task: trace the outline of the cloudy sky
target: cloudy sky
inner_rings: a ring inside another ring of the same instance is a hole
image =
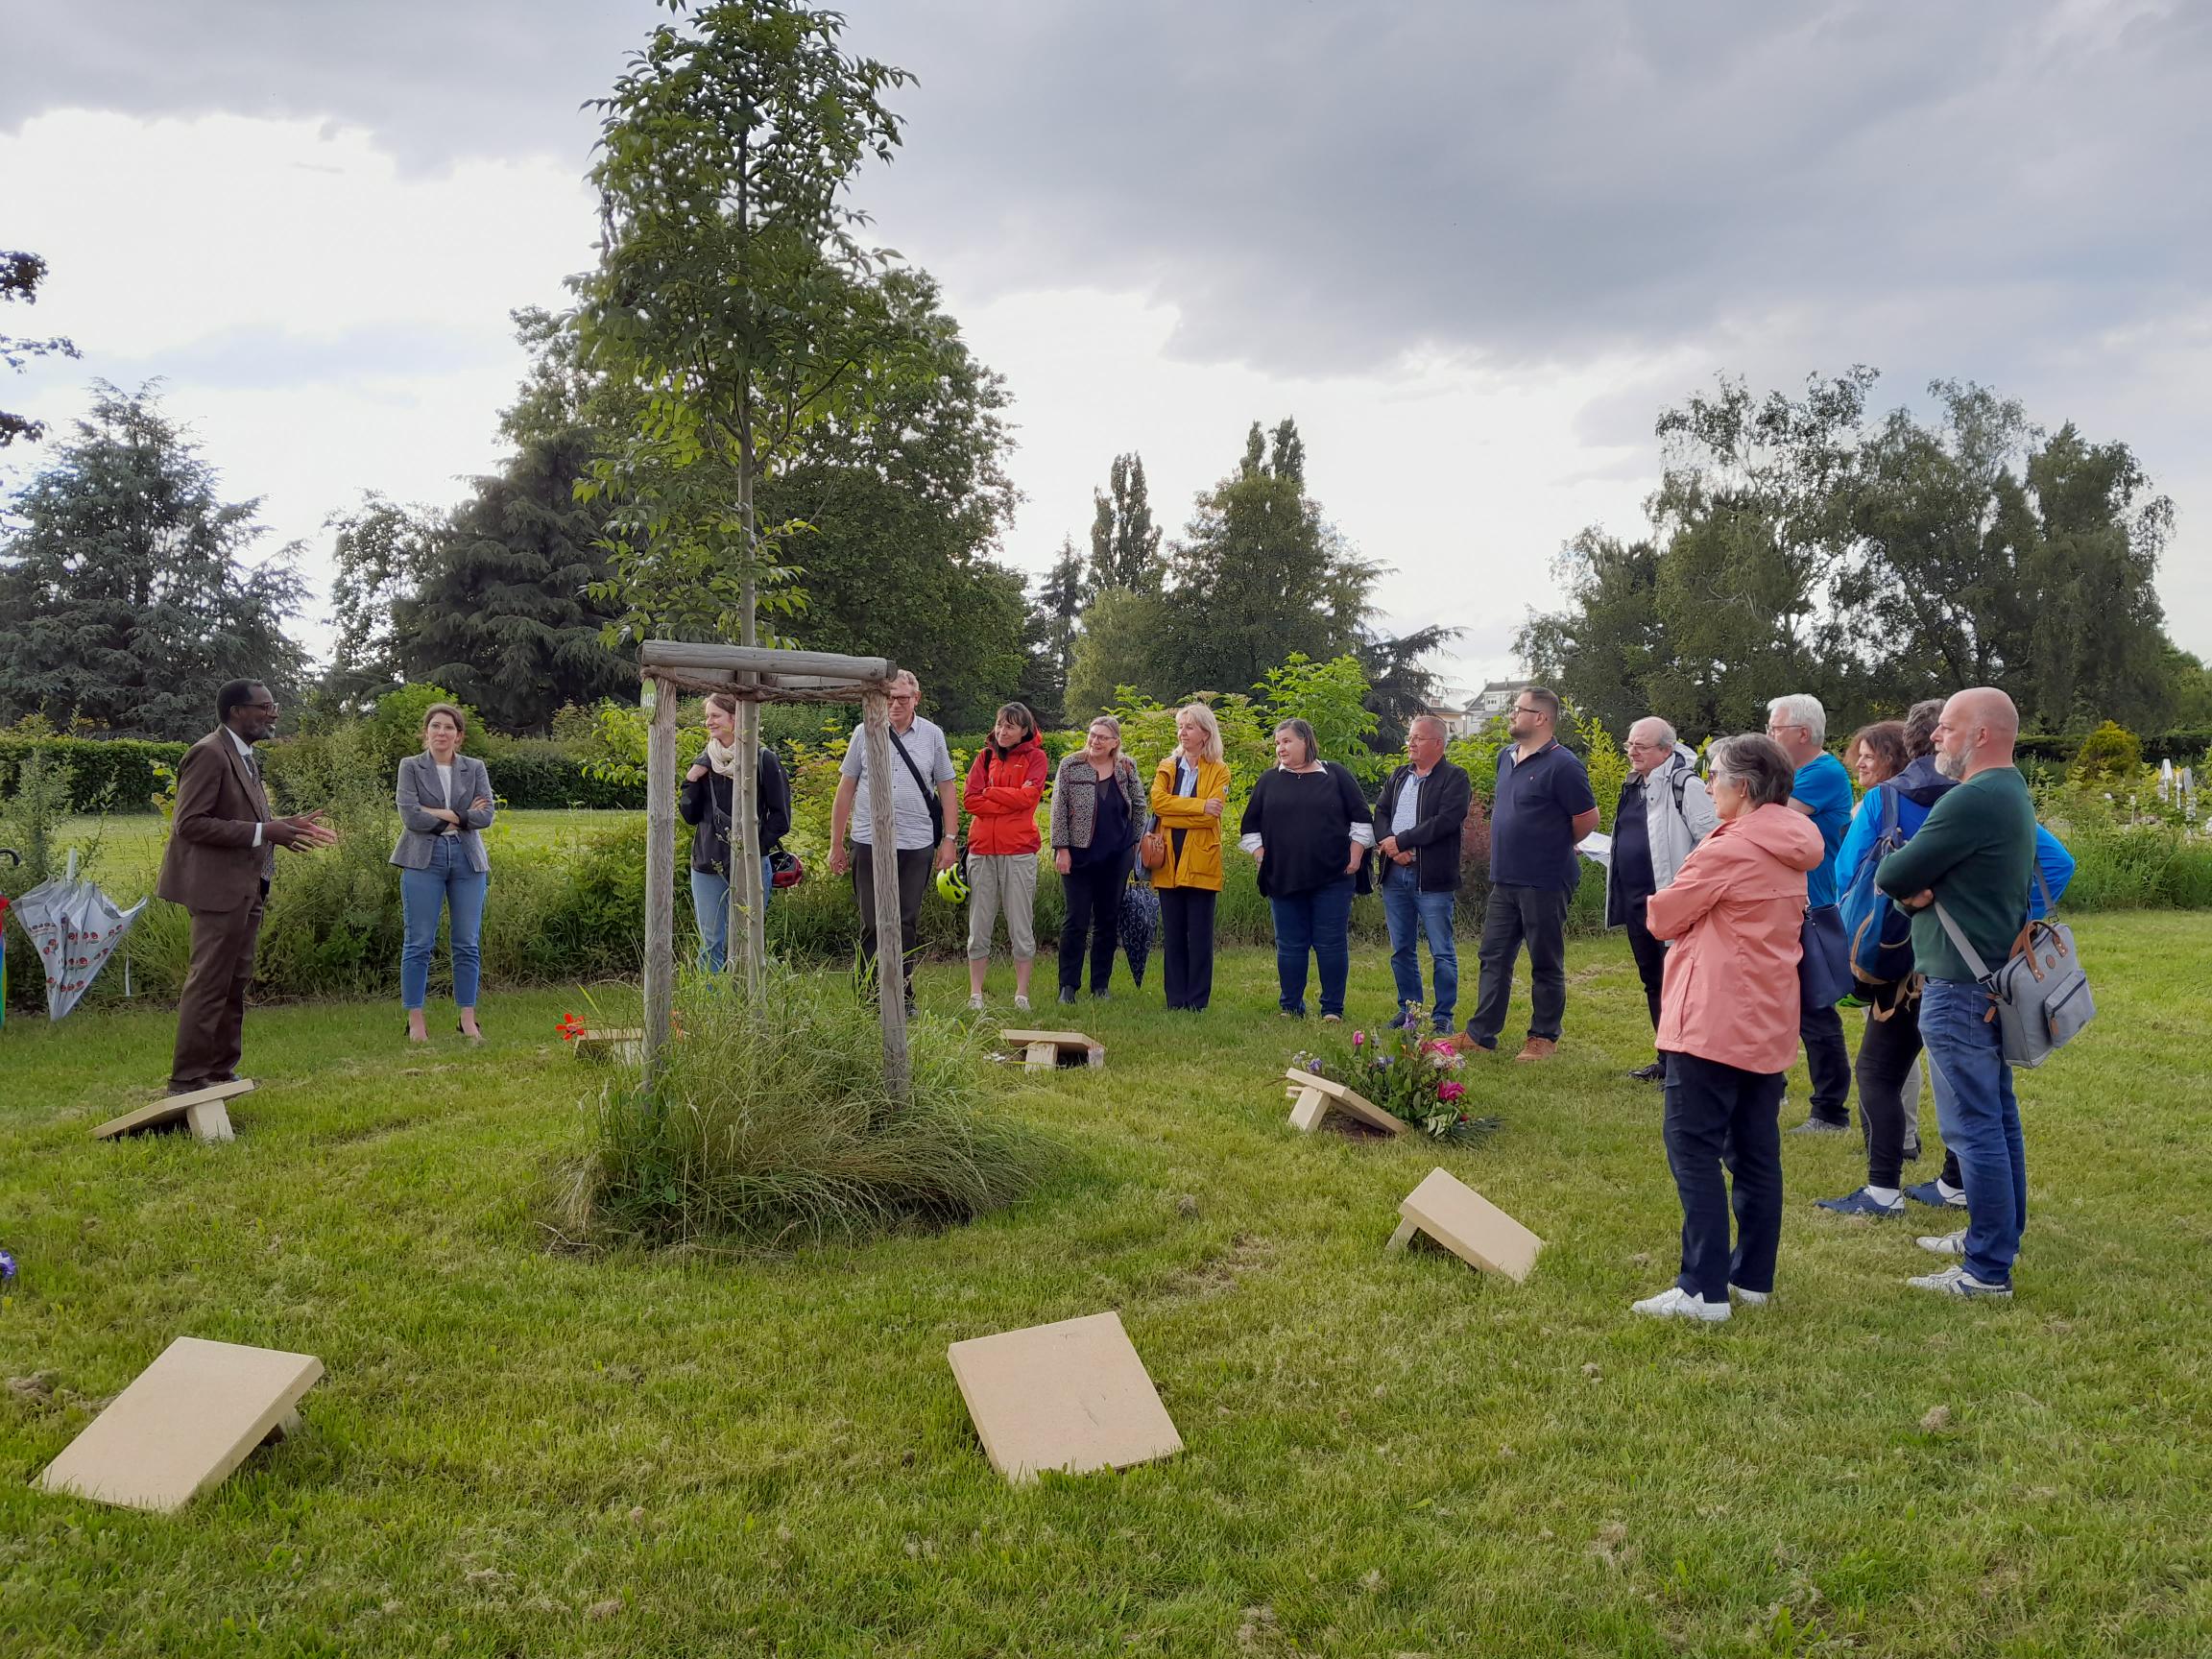
[[[1877,403],[1916,402],[1932,377],[1975,379],[2023,400],[2035,421],[2130,443],[2180,517],[2160,586],[2178,642],[2212,655],[2212,8],[2187,0],[1718,4],[1697,0],[849,0],[847,44],[918,76],[893,102],[910,123],[901,158],[861,184],[880,240],[938,274],[974,347],[1011,382],[1024,504],[1004,553],[1033,572],[1089,524],[1090,495],[1116,451],[1140,449],[1169,534],[1240,451],[1246,424],[1294,415],[1308,442],[1310,485],[1361,551],[1395,567],[1381,595],[1393,619],[1469,630],[1450,671],[1462,687],[1511,669],[1509,637],[1528,607],[1552,604],[1551,554],[1584,523],[1633,531],[1656,470],[1653,416],[1726,369],[1767,387],[1869,362],[1884,372]],[[581,180],[596,121],[585,110],[661,13],[646,0],[113,1],[92,12],[41,0],[0,0],[0,38],[20,72],[0,78],[0,245],[41,252],[54,269],[37,308],[0,318],[6,332],[73,334],[85,358],[9,384],[6,406],[65,421],[94,374],[130,387],[156,375],[235,496],[262,496],[272,544],[300,537],[318,581],[327,567],[323,517],[367,490],[444,504],[497,458],[494,420],[521,373],[506,312],[563,301],[562,277],[591,261],[592,209]]]

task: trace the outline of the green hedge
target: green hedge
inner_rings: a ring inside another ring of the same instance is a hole
[[[12,793],[22,762],[34,750],[43,751],[52,759],[69,768],[71,776],[71,810],[84,815],[101,811],[135,813],[155,811],[155,798],[162,785],[155,768],[165,767],[173,774],[188,746],[183,743],[59,736],[32,738],[0,735],[0,798]]]

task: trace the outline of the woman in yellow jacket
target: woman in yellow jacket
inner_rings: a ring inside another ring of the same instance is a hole
[[[1149,805],[1166,846],[1166,857],[1150,874],[1161,902],[1166,1007],[1196,1012],[1209,1004],[1213,973],[1215,908],[1223,878],[1221,826],[1230,778],[1216,718],[1208,706],[1192,702],[1177,711],[1178,749],[1161,760],[1151,786]]]

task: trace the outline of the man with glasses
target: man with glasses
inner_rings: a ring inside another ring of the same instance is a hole
[[[943,730],[918,713],[920,688],[917,677],[902,670],[888,693],[894,830],[905,1000],[910,1014],[914,1011],[913,972],[919,946],[919,912],[933,871],[950,868],[955,858],[959,803],[954,769]],[[837,875],[852,871],[860,919],[862,969],[876,962],[878,949],[872,845],[859,831],[873,826],[872,790],[884,782],[864,770],[864,726],[855,728],[843,759],[831,815],[830,870]],[[849,826],[854,834],[850,852],[846,844]]]
[[[1647,998],[1654,1033],[1658,1027],[1666,949],[1647,926],[1647,905],[1652,895],[1670,885],[1688,855],[1718,826],[1713,799],[1696,775],[1696,754],[1678,742],[1672,726],[1654,715],[1635,722],[1624,746],[1631,770],[1617,805],[1607,884],[1606,926],[1624,927]],[[1628,1074],[1639,1081],[1664,1082],[1665,1069],[1657,1058]]]
[[[1823,838],[1824,860],[1807,875],[1808,907],[1834,906],[1839,902],[1835,861],[1850,824],[1855,798],[1850,775],[1839,758],[1825,751],[1825,711],[1817,697],[1793,693],[1769,701],[1767,734],[1781,746],[1796,770],[1790,806],[1811,818]],[[1790,1133],[1803,1135],[1841,1134],[1849,1128],[1850,1055],[1839,1009],[1832,1005],[1802,1016],[1801,1033],[1813,1092],[1809,1118]]]
[[[184,1094],[234,1080],[241,1059],[245,998],[277,846],[300,852],[335,845],[338,837],[317,812],[276,818],[270,809],[253,747],[275,731],[279,707],[262,683],[241,680],[226,684],[218,693],[219,729],[190,747],[179,767],[172,830],[156,887],[157,897],[185,906],[192,918],[190,961],[180,998],[169,1094]]]
[[[1507,718],[1513,744],[1500,753],[1491,819],[1491,881],[1479,950],[1479,1002],[1465,1032],[1465,1046],[1494,1052],[1511,998],[1513,966],[1524,940],[1529,949],[1532,987],[1532,1022],[1517,1061],[1534,1063],[1553,1054],[1562,1032],[1565,998],[1564,941],[1566,913],[1581,874],[1576,847],[1597,826],[1599,815],[1583,763],[1555,740],[1561,700],[1550,689],[1531,685],[1517,696]]]

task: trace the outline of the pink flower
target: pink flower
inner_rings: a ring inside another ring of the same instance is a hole
[[[1438,1085],[1438,1100],[1447,1103],[1455,1102],[1465,1094],[1466,1089],[1464,1084],[1455,1080],[1448,1080]]]
[[[1356,1051],[1362,1047],[1365,1040],[1363,1031],[1356,1029],[1353,1035],[1353,1046]]]

